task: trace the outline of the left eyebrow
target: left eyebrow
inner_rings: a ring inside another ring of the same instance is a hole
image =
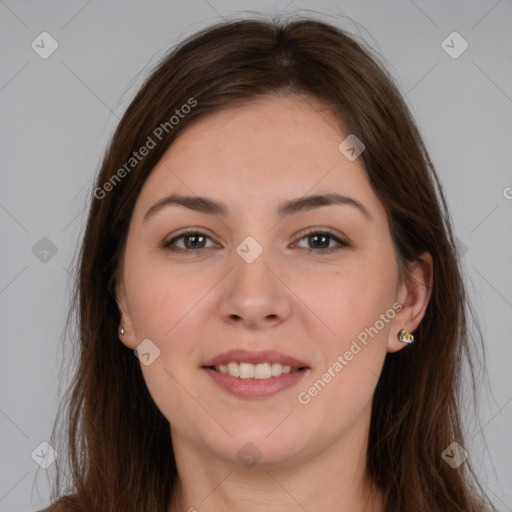
[[[335,193],[328,193],[330,194],[304,196],[304,197],[291,200],[285,202],[279,206],[278,211],[279,215],[285,216],[325,206],[336,205],[346,205],[354,207],[368,219],[373,220],[372,216],[362,203],[353,198]]]
[[[355,208],[368,219],[374,221],[373,217],[361,202],[353,198],[335,193],[311,195],[290,200],[283,203],[277,208],[277,214],[281,216],[287,216],[325,206],[336,205],[347,205]],[[213,199],[202,196],[187,196],[179,194],[171,194],[163,198],[149,208],[144,217],[144,222],[150,217],[154,215],[165,207],[174,205],[183,207],[205,214],[224,216],[228,214],[229,210],[226,205]]]

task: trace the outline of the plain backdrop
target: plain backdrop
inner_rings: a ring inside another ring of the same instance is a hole
[[[202,0],[173,1],[0,0],[0,160],[1,170],[0,209],[2,259],[0,269],[1,348],[0,367],[0,511],[31,512],[47,505],[54,464],[45,470],[36,463],[43,442],[48,441],[66,382],[58,375],[65,361],[61,337],[69,305],[69,275],[84,222],[93,179],[110,135],[148,70],[166,51],[187,36],[212,23],[251,11],[274,14],[284,10],[300,14],[307,8],[359,36],[383,56],[384,63],[396,79],[418,123],[446,191],[459,242],[464,252],[464,265],[474,307],[478,313],[485,340],[488,386],[480,386],[480,424],[468,419],[471,431],[465,448],[499,511],[512,511],[512,347],[509,322],[512,316],[512,41],[512,4],[510,0],[437,1],[415,0],[262,1]],[[40,56],[54,44],[59,46],[47,59]]]

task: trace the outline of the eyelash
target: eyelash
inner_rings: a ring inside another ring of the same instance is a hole
[[[321,230],[312,230],[302,235],[299,241],[314,235],[325,235],[339,244],[335,247],[316,249],[303,249],[308,254],[314,253],[317,255],[324,255],[332,253],[346,247],[350,247],[350,245],[337,237],[334,232],[328,229]],[[194,252],[205,248],[193,249],[184,249],[173,246],[176,241],[191,235],[200,235],[212,239],[208,236],[200,231],[189,230],[182,233],[168,241],[164,242],[161,247],[164,249],[174,252],[182,253],[187,252]]]

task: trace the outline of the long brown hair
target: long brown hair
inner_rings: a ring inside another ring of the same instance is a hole
[[[68,454],[67,487],[61,486],[63,468],[58,468],[52,498],[56,502],[50,510],[82,510],[90,512],[166,511],[177,475],[168,421],[159,411],[148,391],[136,356],[118,340],[119,314],[114,294],[115,279],[124,248],[132,211],[145,180],[178,134],[197,119],[239,102],[270,94],[297,94],[319,100],[334,112],[342,126],[362,140],[366,148],[361,157],[370,182],[387,211],[401,269],[425,250],[433,254],[433,292],[424,318],[414,334],[417,341],[407,349],[387,354],[373,400],[366,474],[383,491],[386,512],[470,512],[493,510],[468,460],[454,469],[442,459],[442,452],[454,441],[465,447],[460,415],[462,362],[465,356],[473,376],[472,339],[469,334],[467,295],[443,190],[417,127],[393,79],[372,50],[341,29],[311,17],[287,20],[242,19],[222,22],[186,39],[163,58],[147,79],[124,114],[108,146],[96,182],[80,254],[74,306],[78,323],[78,361],[66,400],[66,449]],[[135,166],[131,160],[135,151],[148,144],[148,136],[156,143]],[[177,110],[185,114],[170,123]],[[57,421],[51,440],[56,442]]]

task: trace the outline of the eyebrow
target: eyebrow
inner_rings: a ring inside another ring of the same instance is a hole
[[[353,207],[361,213],[369,220],[373,220],[372,216],[362,203],[353,198],[335,193],[330,193],[326,194],[321,194],[305,196],[287,201],[279,205],[276,213],[281,216],[287,216],[325,206],[336,205],[345,205]],[[228,207],[224,204],[213,199],[202,196],[190,196],[178,194],[170,194],[160,200],[148,209],[143,220],[144,222],[164,208],[170,206],[181,206],[197,212],[213,215],[222,216],[226,216],[229,212]]]

